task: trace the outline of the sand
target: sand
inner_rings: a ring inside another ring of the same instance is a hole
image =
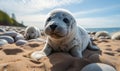
[[[73,57],[69,54],[67,53],[53,53],[47,57],[44,57],[38,61],[35,61],[30,58],[29,57],[30,53],[31,53],[37,50],[41,50],[44,46],[45,42],[30,42],[26,44],[21,46],[17,46],[14,44],[9,44],[1,46],[0,47],[0,71],[79,71],[86,65],[92,63],[105,63],[111,65],[116,68],[117,71],[120,71],[120,40],[110,40],[109,39],[102,41],[98,40],[94,42],[100,49],[100,51],[95,51],[87,50],[82,54],[84,54],[84,58],[83,59],[75,57]]]
[[[41,41],[30,41],[24,45],[18,46],[14,43],[10,44],[6,44],[2,46],[0,46],[0,71],[79,71],[85,66],[91,63],[104,63],[112,66],[118,71],[120,71],[120,40],[102,39],[95,39],[94,44],[100,48],[100,51],[96,51],[88,50],[88,49],[83,52],[83,56],[82,60],[81,58],[74,57],[72,56],[68,53],[59,52],[53,53],[50,55],[46,57],[44,57],[37,61],[31,59],[30,56],[31,53],[38,50],[42,50],[45,44],[45,42]],[[1,26],[7,30],[11,30],[17,29],[16,31],[22,34],[24,34],[24,29],[13,27],[7,27]],[[40,38],[44,39],[47,37],[43,36]]]

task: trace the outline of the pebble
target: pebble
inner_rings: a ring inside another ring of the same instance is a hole
[[[5,32],[5,29],[0,28],[0,32]]]
[[[18,46],[26,44],[28,42],[25,40],[19,40],[17,41],[16,42],[17,47]]]
[[[99,42],[108,42],[108,40],[104,39],[99,39]]]
[[[13,38],[16,37],[16,36],[18,33],[14,31],[8,31],[4,33],[1,35],[5,35],[13,37]]]
[[[21,34],[17,34],[15,38],[15,41],[20,40],[24,40],[25,39],[23,35]]]
[[[8,43],[5,39],[0,39],[0,46],[4,45]]]
[[[87,65],[80,71],[116,71],[115,68],[114,68],[111,66],[107,64],[99,63],[93,63],[88,65]]]
[[[9,43],[11,44],[14,43],[14,39],[10,36],[3,35],[5,36],[0,36],[0,39],[4,39],[5,40]]]
[[[107,38],[105,39],[110,38],[110,36],[108,32],[106,31],[100,31],[96,33],[95,36],[96,38],[100,38],[99,37],[103,39],[105,38]]]
[[[120,32],[117,32],[113,34],[111,38],[113,40],[120,40]]]

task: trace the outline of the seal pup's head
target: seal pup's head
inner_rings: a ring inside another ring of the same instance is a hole
[[[39,28],[38,28],[34,26],[28,26],[25,31],[24,37],[28,40],[32,39],[36,39],[36,38],[40,37],[40,32]]]
[[[74,31],[76,27],[76,22],[74,18],[70,12],[64,9],[56,9],[54,10],[49,13],[45,22],[45,26],[44,30],[45,34],[49,36],[51,38],[56,39],[60,39],[65,37],[70,36],[70,34],[74,33]]]

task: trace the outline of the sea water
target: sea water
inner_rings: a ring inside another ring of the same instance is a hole
[[[120,27],[116,27],[118,28],[87,28],[85,29],[89,32],[95,32],[102,31],[106,31],[110,33],[119,32],[120,32]]]

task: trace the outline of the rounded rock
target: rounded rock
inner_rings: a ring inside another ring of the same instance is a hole
[[[5,32],[5,29],[0,28],[0,32]]]
[[[8,43],[5,39],[0,39],[0,46],[4,45]]]
[[[0,36],[0,39],[4,39],[5,40],[9,43],[11,44],[14,43],[14,39],[10,36]]]
[[[16,36],[18,33],[14,31],[8,31],[2,34],[5,35],[13,37],[13,38],[16,37]]]
[[[97,38],[101,37],[104,38],[102,37],[107,38],[105,37],[109,38],[108,37],[110,38],[110,36],[108,32],[106,31],[100,31],[96,33],[95,36]]]
[[[28,42],[25,40],[19,40],[17,41],[16,42],[17,47],[18,46],[26,44]]]
[[[107,64],[99,63],[93,63],[88,65],[87,65],[84,67],[83,68],[81,71],[116,71],[115,68]]]
[[[20,40],[24,40],[25,39],[23,35],[21,34],[17,34],[15,38],[15,41]]]
[[[120,40],[120,32],[117,32],[113,34],[111,38],[113,40]]]

